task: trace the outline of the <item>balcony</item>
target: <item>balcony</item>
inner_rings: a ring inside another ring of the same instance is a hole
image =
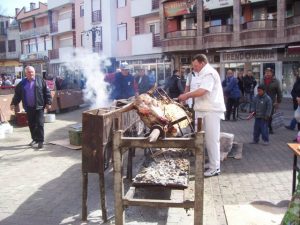
[[[219,26],[213,26],[204,28],[203,43],[204,47],[207,48],[211,48],[227,46],[231,46],[231,44],[233,37],[233,26],[231,25],[221,25]]]
[[[295,17],[290,17],[286,19],[286,32],[287,42],[299,42],[300,40],[300,16],[293,16]]]
[[[97,11],[93,11],[92,14],[92,23],[95,23],[103,21],[102,20],[101,10],[95,10]]]
[[[277,25],[276,24],[276,20],[256,20],[252,21],[249,21],[243,24],[242,25],[242,30],[255,29],[275,29]]]
[[[75,1],[73,0],[52,0],[47,2],[48,6],[48,10],[54,9],[60,7],[61,7],[68,4],[74,4]]]
[[[240,34],[240,38],[242,45],[250,45],[265,44],[276,43],[277,32],[276,25],[277,27],[276,20],[257,20],[255,21],[250,21],[243,24],[242,25],[242,29]]]
[[[155,47],[161,47],[160,33],[159,35],[159,33],[157,34],[153,34],[152,42],[152,46]]]
[[[7,52],[6,55],[6,59],[19,59],[20,55],[20,53],[18,52]]]
[[[156,13],[158,14],[159,5],[159,1],[157,0],[142,0],[144,1],[138,0],[132,0],[131,3],[131,17],[135,17],[147,15],[154,13]]]
[[[168,39],[176,38],[189,37],[196,37],[197,31],[196,29],[188,29],[186,30],[182,30],[169,32],[165,34],[165,37]]]
[[[27,39],[38,36],[46,35],[50,33],[50,28],[47,24],[47,26],[36,27],[36,28],[20,32],[20,39],[22,40]]]
[[[93,48],[93,52],[96,53],[102,53],[100,52],[104,49],[103,48],[102,42],[95,42],[95,46]]]
[[[21,62],[36,61],[48,61],[48,52],[46,51],[40,51],[42,52],[29,53],[21,54],[20,59]]]
[[[154,46],[154,44],[159,45],[160,40],[158,43],[159,37],[159,35],[157,34],[155,35],[151,33],[147,33],[145,34],[141,34],[133,36],[132,37],[132,54],[134,55],[138,55],[153,54],[160,53],[162,52],[160,47],[158,46]]]
[[[73,47],[61,47],[63,48],[54,49],[49,51],[49,56],[51,65],[53,63],[55,63],[70,62],[73,58],[73,54],[74,50]]]
[[[204,33],[207,34],[216,34],[225,33],[229,33],[233,32],[233,26],[231,25],[223,25],[219,26],[215,26],[207,27],[204,29]]]

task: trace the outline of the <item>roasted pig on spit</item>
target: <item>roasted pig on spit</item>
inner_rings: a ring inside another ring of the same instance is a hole
[[[161,90],[160,91],[156,90],[156,92],[153,91],[137,96],[133,103],[133,108],[136,109],[141,119],[145,124],[148,128],[159,127],[163,128],[164,133],[169,136],[181,136],[188,132],[192,132],[191,120],[192,121],[190,113],[185,107],[168,97],[166,93]]]

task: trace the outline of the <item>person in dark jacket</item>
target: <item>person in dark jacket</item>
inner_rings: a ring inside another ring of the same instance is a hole
[[[44,136],[44,109],[47,108],[48,110],[51,108],[52,98],[49,90],[45,82],[42,77],[35,75],[35,69],[31,66],[27,66],[25,69],[26,78],[24,79],[16,86],[15,91],[11,104],[11,110],[15,110],[15,108],[22,100],[23,107],[27,114],[28,119],[28,123],[31,135],[32,140],[29,145],[32,146],[37,143],[39,149],[43,148]]]
[[[251,103],[253,101],[254,93],[254,89],[257,84],[257,82],[253,76],[253,74],[251,70],[248,70],[247,74],[243,77],[244,93],[246,100]]]
[[[225,80],[223,80],[222,84],[225,97],[227,98],[226,107],[226,111],[225,120],[230,120],[231,112],[233,115],[233,121],[236,121],[236,117],[237,109],[239,102],[239,100],[241,96],[241,92],[238,85],[238,79],[233,76],[233,72],[230,68],[227,72]]]
[[[171,98],[178,98],[179,95],[184,93],[184,87],[182,82],[181,77],[178,70],[176,68],[173,72],[173,74],[169,79],[165,88],[167,90],[168,94]]]
[[[293,101],[293,108],[295,111],[298,107],[297,97],[300,97],[300,79],[299,75],[298,75],[292,89],[291,94]],[[298,131],[300,131],[300,125],[294,117],[290,122],[290,125],[285,127],[290,130],[294,130],[297,124]]]
[[[150,88],[150,81],[148,75],[145,74],[145,69],[141,68],[138,70],[138,74],[135,78],[135,82],[137,86],[138,92],[137,94],[142,94],[147,92]]]
[[[272,103],[271,99],[265,92],[265,86],[261,84],[261,85],[258,86],[257,91],[258,93],[254,99],[254,110],[253,114],[255,117],[254,129],[253,134],[253,140],[252,144],[257,144],[259,141],[260,134],[262,136],[263,144],[268,146],[269,142],[268,122],[271,115],[272,107]]]
[[[112,97],[117,100],[120,99],[127,99],[135,95],[134,78],[129,72],[129,68],[128,63],[124,62],[120,65],[121,72],[117,72],[115,75],[115,77],[113,83]]]
[[[272,110],[268,126],[269,126],[269,133],[271,134],[275,133],[273,132],[272,123],[272,117],[274,113],[278,108],[282,100],[282,93],[280,84],[278,78],[277,80],[273,74],[273,70],[271,68],[267,68],[265,71],[264,79],[262,83],[265,87],[265,90],[268,96],[271,98],[272,102]]]

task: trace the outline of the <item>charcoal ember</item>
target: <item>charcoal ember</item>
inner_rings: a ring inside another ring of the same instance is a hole
[[[188,176],[189,172],[190,164],[188,159],[183,157],[183,152],[181,151],[175,152],[174,149],[169,151],[167,150],[165,151],[154,159],[150,157],[146,158],[147,163],[142,165],[147,165],[141,168],[140,171],[133,180],[133,185],[138,186],[146,185],[161,186],[174,186],[186,188],[188,184]]]

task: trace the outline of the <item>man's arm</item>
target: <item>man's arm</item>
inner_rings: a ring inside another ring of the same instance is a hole
[[[207,90],[200,88],[199,89],[192,91],[190,91],[180,95],[178,98],[180,101],[184,101],[190,98],[193,98],[202,96],[208,92]]]

